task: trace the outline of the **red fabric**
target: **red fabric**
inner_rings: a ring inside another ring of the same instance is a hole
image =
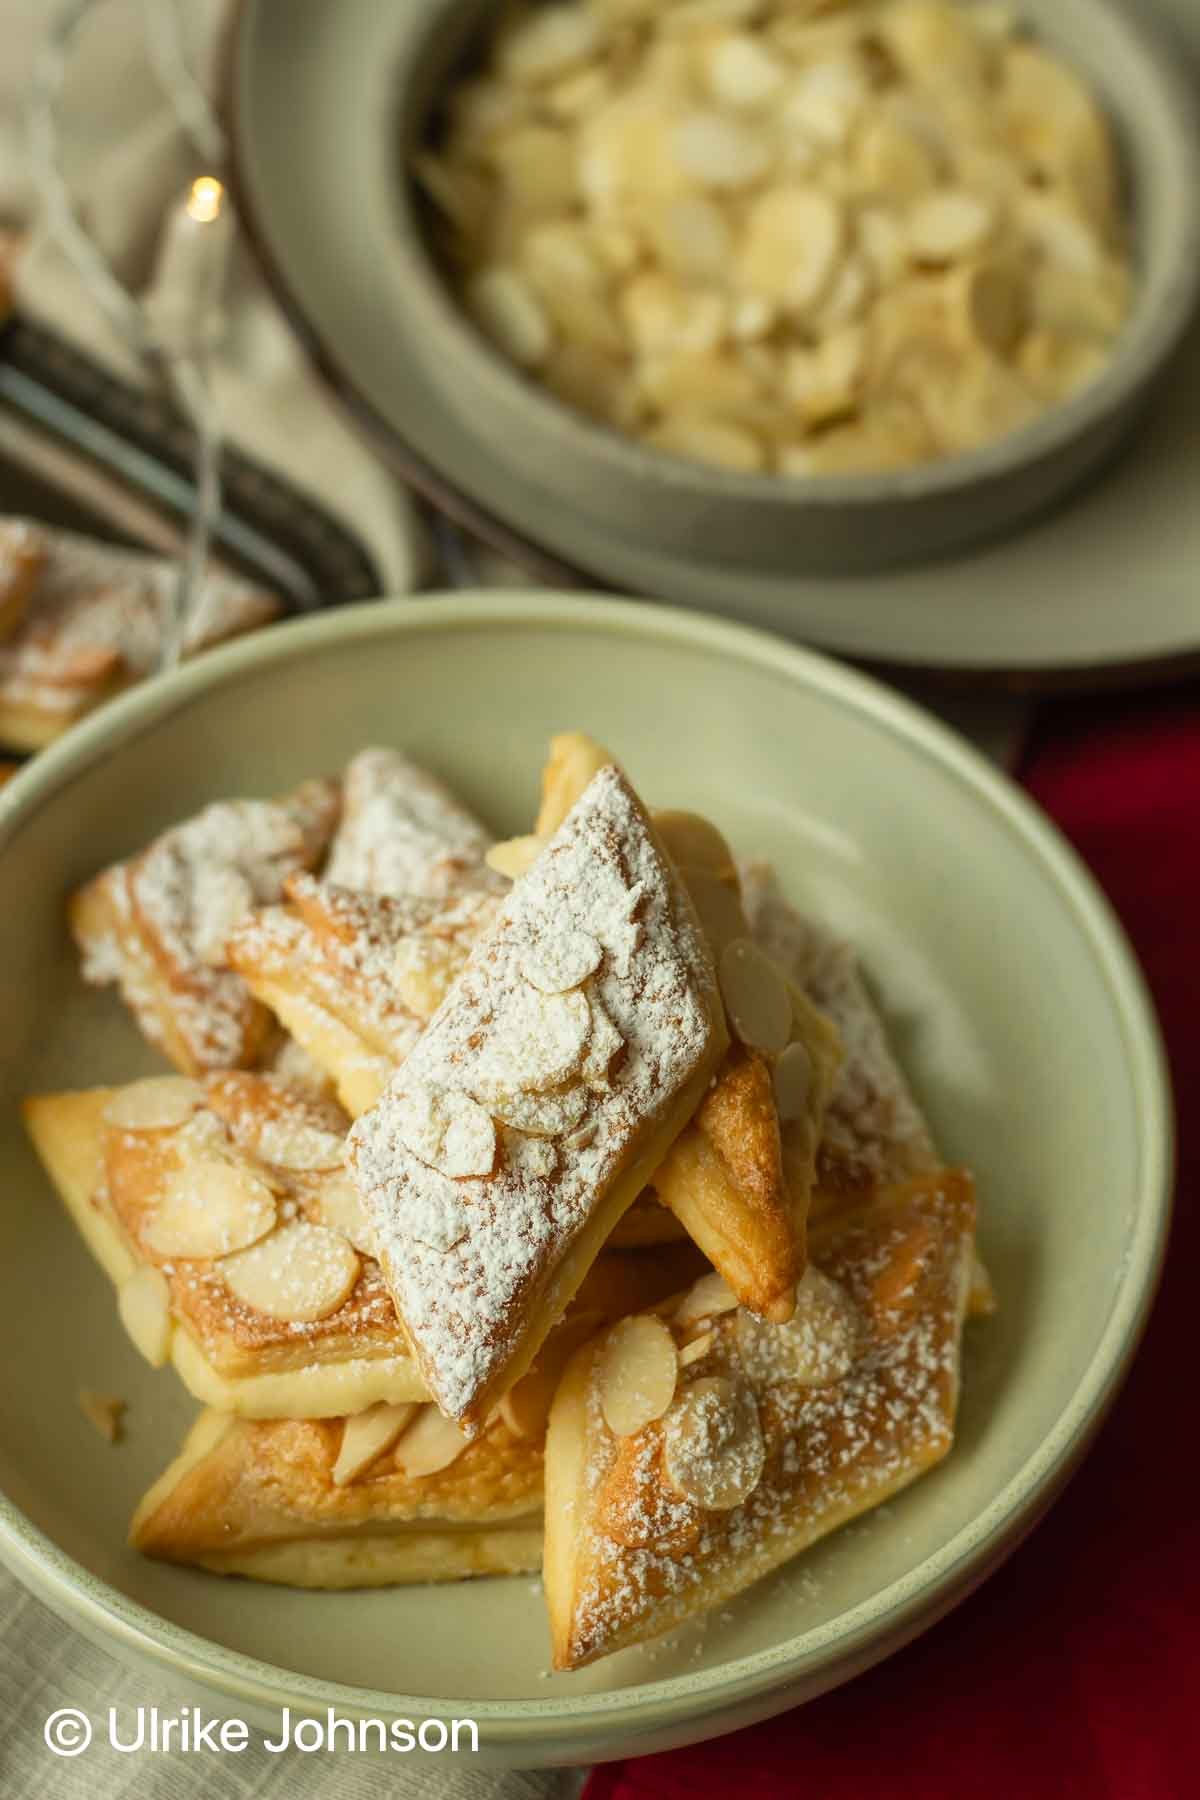
[[[584,1800],[711,1800],[730,1795],[800,1795],[823,1800],[1194,1800],[1200,1793],[1200,1464],[1198,1446],[1200,1250],[1200,692],[1053,706],[1026,759],[1025,784],[1086,859],[1114,904],[1138,952],[1159,1009],[1172,1066],[1180,1128],[1176,1216],[1166,1279],[1144,1344],[1125,1389],[1082,1472],[1032,1537],[976,1595],[909,1648],[840,1690],[761,1726],[687,1750],[600,1768],[591,1777]]]

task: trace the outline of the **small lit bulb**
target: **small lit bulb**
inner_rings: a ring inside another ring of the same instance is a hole
[[[145,298],[146,310],[163,344],[170,348],[196,348],[217,338],[223,325],[223,299],[235,223],[223,183],[214,176],[201,176],[193,181],[182,200],[169,212],[163,232],[152,280]]]

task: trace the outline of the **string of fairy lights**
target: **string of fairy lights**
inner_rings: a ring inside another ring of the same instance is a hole
[[[142,19],[149,61],[182,130],[207,172],[194,179],[164,217],[153,276],[145,289],[136,294],[124,283],[88,229],[75,202],[62,157],[62,99],[67,75],[84,23],[112,0],[61,0],[47,25],[35,59],[28,114],[31,166],[43,213],[43,220],[116,335],[135,356],[148,381],[171,393],[187,418],[194,435],[194,494],[176,579],[165,596],[163,665],[171,666],[180,658],[221,509],[221,424],[213,389],[211,360],[225,332],[224,292],[235,223],[220,172],[225,166],[225,135],[187,53],[182,0],[142,0]]]

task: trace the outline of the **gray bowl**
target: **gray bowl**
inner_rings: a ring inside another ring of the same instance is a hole
[[[404,263],[405,310],[396,330],[419,350],[423,372],[441,405],[524,489],[557,513],[560,539],[572,514],[584,530],[615,534],[659,555],[779,574],[863,571],[929,558],[1014,529],[1097,472],[1127,435],[1189,323],[1200,289],[1200,106],[1176,45],[1134,0],[1024,0],[1022,12],[1037,31],[1089,77],[1108,107],[1120,140],[1134,221],[1139,283],[1135,306],[1110,365],[1097,381],[1029,426],[979,450],[911,470],[859,476],[798,479],[727,473],[653,452],[580,415],[528,380],[489,345],[459,308],[429,250],[423,208],[409,181],[398,182],[398,248]],[[423,139],[440,95],[495,12],[490,0],[408,0],[391,73],[405,151]],[[420,420],[411,435],[421,448]]]

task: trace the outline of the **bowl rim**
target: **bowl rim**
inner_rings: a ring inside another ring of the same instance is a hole
[[[422,222],[406,153],[401,160],[395,195],[397,227],[407,254],[397,326],[409,325],[415,341],[442,347],[428,358],[430,369],[454,369],[453,382],[434,374],[442,403],[457,409],[459,395],[483,390],[501,418],[511,424],[520,412],[526,428],[541,434],[548,452],[682,497],[816,510],[934,500],[1040,466],[1119,415],[1150,387],[1183,336],[1200,299],[1200,97],[1182,64],[1167,20],[1140,11],[1136,0],[1098,0],[1158,90],[1159,108],[1174,161],[1169,180],[1189,212],[1188,227],[1171,240],[1158,272],[1140,271],[1133,306],[1102,374],[1064,401],[1055,403],[1027,424],[981,446],[908,469],[798,478],[776,473],[718,469],[652,448],[568,405],[509,361],[471,320],[438,264]],[[480,0],[423,0],[404,25],[404,75],[450,14]],[[392,98],[399,111],[412,97],[403,87]],[[252,0],[241,0],[240,25],[252,15]],[[1116,123],[1134,131],[1142,128],[1122,113]]]
[[[1171,1208],[1173,1121],[1166,1059],[1151,1000],[1131,949],[1109,904],[1076,854],[1029,798],[946,725],[868,676],[758,630],[655,603],[539,592],[480,590],[384,604],[369,603],[279,625],[213,651],[118,698],[35,758],[0,793],[0,854],[25,824],[84,772],[231,680],[336,647],[417,633],[469,633],[481,626],[600,631],[631,640],[705,650],[818,694],[894,737],[898,749],[934,765],[975,797],[1050,881],[1086,939],[1119,1023],[1139,1133],[1135,1228],[1106,1323],[1082,1382],[1041,1443],[981,1512],[913,1570],[825,1625],[717,1667],[614,1691],[542,1700],[456,1700],[397,1695],[300,1674],[224,1646],[167,1620],[81,1567],[0,1492],[0,1559],[54,1610],[106,1642],[227,1697],[269,1710],[290,1705],[298,1715],[332,1706],[347,1716],[477,1721],[484,1752],[537,1755],[539,1740],[563,1761],[577,1748],[595,1758],[598,1735],[618,1754],[623,1736],[711,1724],[688,1733],[691,1741],[725,1728],[719,1715],[757,1704],[760,1717],[789,1704],[788,1686],[819,1671],[827,1687],[879,1660],[961,1599],[1024,1538],[1077,1466],[1124,1379],[1149,1314],[1162,1264]]]

